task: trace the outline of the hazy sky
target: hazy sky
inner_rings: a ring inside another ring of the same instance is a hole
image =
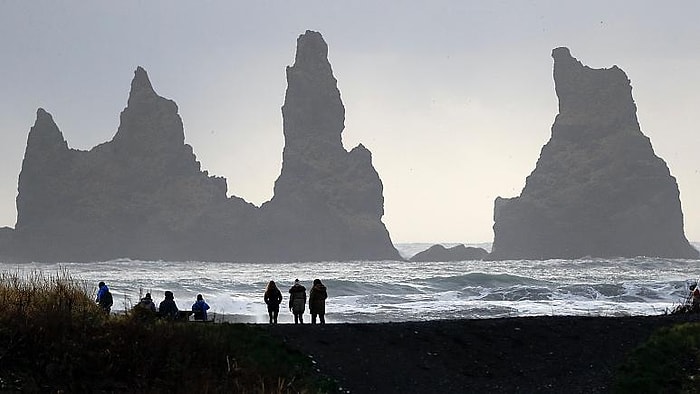
[[[593,68],[620,66],[631,80],[642,131],[650,137],[656,153],[667,162],[680,187],[686,234],[690,240],[700,240],[700,28],[698,1],[395,1],[152,1],[0,1],[0,226],[15,226],[17,184],[28,133],[39,106],[50,112],[72,148],[89,149],[114,137],[134,71],[139,64],[147,70],[157,93],[178,103],[187,139],[205,170],[227,178],[229,192],[258,205],[272,198],[273,185],[280,172],[283,141],[281,111],[286,87],[285,67],[293,63],[297,37],[307,29],[320,31],[329,45],[329,57],[346,110],[344,145],[349,150],[360,142],[369,148],[384,186],[385,221],[394,242],[491,242],[494,198],[518,196],[548,137],[558,108],[552,77],[551,49],[567,45],[575,57]]]

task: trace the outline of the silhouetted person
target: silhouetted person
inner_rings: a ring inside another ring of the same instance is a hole
[[[179,311],[174,300],[174,294],[170,291],[165,291],[164,295],[164,299],[159,305],[159,309],[158,311],[161,317],[164,317],[172,320],[177,319]]]
[[[277,319],[279,312],[279,306],[281,303],[283,298],[280,291],[277,287],[274,281],[270,281],[267,286],[264,295],[264,300],[267,306],[270,324],[277,324]]]
[[[194,319],[197,320],[206,321],[208,320],[207,316],[207,312],[210,308],[208,304],[204,300],[202,295],[198,293],[196,302],[192,306],[192,310],[194,313]]]
[[[295,324],[303,324],[303,314],[305,310],[306,298],[306,288],[300,284],[299,280],[296,279],[293,286],[289,289],[290,297],[289,303],[289,307],[292,312],[294,316],[294,320]]]
[[[700,288],[696,284],[695,288],[692,293],[692,298],[691,311],[696,313],[700,313]]]
[[[98,293],[97,291],[96,301],[105,313],[109,315],[111,308],[113,304],[113,298],[111,293],[108,287],[102,280],[98,285]]]
[[[327,297],[327,292],[326,288],[319,279],[314,279],[312,287],[309,294],[309,305],[311,316],[311,323],[314,324],[316,323],[316,317],[318,314],[320,324],[325,324],[325,301]]]
[[[146,296],[141,299],[137,305],[137,307],[144,308],[142,309],[147,310],[155,313],[156,311],[156,307],[154,302],[153,301],[150,293],[146,293],[145,295]]]

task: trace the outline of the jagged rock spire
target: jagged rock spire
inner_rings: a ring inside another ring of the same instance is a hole
[[[575,123],[585,125],[588,131],[601,127],[608,133],[636,131],[639,127],[636,116],[636,107],[631,93],[632,89],[630,81],[624,71],[616,66],[603,69],[594,69],[584,65],[578,60],[572,56],[569,49],[565,47],[558,47],[551,52],[554,62],[553,72],[556,93],[559,101],[559,123],[564,124]],[[618,126],[611,128],[605,126],[614,124]],[[595,117],[589,116],[595,113]],[[558,128],[552,131],[557,132]]]
[[[134,73],[134,77],[132,80],[127,106],[137,105],[139,103],[150,99],[154,99],[158,97],[150,81],[146,70],[139,66],[138,66]]]
[[[344,128],[345,109],[342,103],[336,80],[333,75],[330,63],[327,58],[328,48],[320,33],[312,31],[307,31],[297,39],[297,51],[294,65],[286,69],[288,86],[285,97],[285,102],[282,108],[283,115],[285,142],[285,158],[310,150],[342,149],[341,134]]]
[[[153,149],[164,150],[180,150],[184,142],[184,130],[181,118],[178,114],[178,108],[175,102],[157,95],[152,86],[146,71],[140,66],[135,70],[127,106],[121,114],[119,128],[113,140],[119,144],[131,145],[136,150],[149,151]]]
[[[67,186],[61,183],[60,178],[70,161],[71,152],[63,135],[54,121],[51,115],[42,108],[38,108],[35,122],[30,130],[18,182],[18,194],[16,200],[18,214],[15,228],[21,230],[28,227],[34,227],[35,231],[39,231],[39,226],[52,218],[54,209],[57,204],[56,192],[59,188]]]
[[[327,47],[319,33],[307,32],[298,39],[299,48],[294,66],[288,68],[289,87],[283,112],[285,119],[285,143],[283,169],[275,187],[275,197],[259,209],[235,196],[227,197],[227,182],[202,171],[191,146],[184,143],[184,130],[174,102],[157,95],[143,67],[135,70],[127,105],[121,114],[119,128],[113,139],[86,151],[69,149],[50,116],[42,110],[38,111],[36,123],[31,132],[19,185],[17,230],[13,235],[14,255],[34,260],[93,261],[118,258],[236,261],[296,260],[400,259],[381,220],[383,212],[382,184],[372,165],[370,152],[361,145],[348,152],[343,148],[340,135],[343,129],[344,110],[327,57]]]
[[[62,133],[54,121],[52,115],[44,110],[43,108],[38,108],[35,122],[29,133],[27,147],[27,152],[32,152],[37,149],[43,150],[44,149],[67,149],[67,143]]]
[[[273,200],[263,206],[264,222],[263,237],[270,237],[270,250],[276,258],[304,258],[318,259],[334,254],[338,259],[357,258],[373,258],[400,259],[398,253],[391,243],[388,232],[381,220],[383,213],[383,185],[371,162],[371,154],[362,144],[347,152],[342,144],[341,134],[344,128],[345,110],[328,57],[328,47],[319,32],[307,31],[297,39],[297,50],[294,64],[286,69],[288,86],[282,108],[285,142],[282,171],[275,184]]]
[[[554,60],[554,78],[560,111],[552,127],[551,139],[542,149],[540,157],[520,196],[513,198],[496,198],[494,213],[494,240],[491,259],[517,259],[576,258],[586,256],[614,257],[621,256],[648,256],[698,258],[698,252],[685,239],[678,187],[665,162],[655,155],[649,139],[643,135],[638,123],[629,79],[620,68],[594,69],[584,65],[572,56],[567,48],[555,48],[552,53]]]

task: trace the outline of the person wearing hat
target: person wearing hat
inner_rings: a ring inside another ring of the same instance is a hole
[[[140,301],[137,305],[139,307],[144,309],[155,313],[156,311],[156,307],[154,302],[153,301],[150,293],[146,293],[145,296]]]
[[[294,284],[289,290],[290,295],[289,306],[290,311],[294,314],[294,320],[295,324],[303,324],[303,314],[305,310],[306,298],[306,288],[302,285],[301,285],[299,280],[296,278]]]

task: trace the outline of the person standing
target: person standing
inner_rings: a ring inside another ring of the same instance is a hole
[[[311,324],[315,324],[317,315],[319,318],[320,324],[325,324],[325,301],[327,297],[327,292],[326,288],[319,279],[314,279],[312,287],[309,294],[309,305],[311,316]]]
[[[208,321],[207,315],[207,311],[210,307],[204,300],[202,295],[198,294],[196,298],[196,302],[192,306],[192,310],[194,313],[194,320],[203,321]]]
[[[102,280],[98,285],[98,290],[96,298],[96,302],[108,316],[110,314],[113,303],[113,298],[111,293],[108,287]]]
[[[174,294],[170,291],[164,291],[164,299],[159,305],[159,309],[158,311],[160,316],[173,320],[177,319],[179,312],[176,304],[174,300]]]
[[[279,306],[281,303],[283,298],[281,292],[277,287],[274,281],[270,281],[267,286],[266,290],[264,294],[264,302],[266,303],[269,317],[269,324],[277,324],[277,319],[279,312]]]
[[[300,284],[299,280],[295,279],[294,285],[289,289],[290,297],[289,303],[289,307],[292,312],[294,316],[294,320],[295,324],[303,324],[303,314],[305,310],[306,298],[306,288]]]

